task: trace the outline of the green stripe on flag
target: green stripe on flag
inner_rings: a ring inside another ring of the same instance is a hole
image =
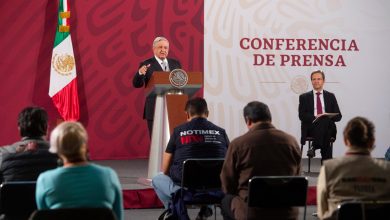
[[[63,5],[62,0],[59,0],[58,17],[58,24],[56,28],[56,33],[55,37],[54,46],[55,47],[61,43],[70,33],[71,32],[59,32],[59,26],[62,25],[62,18],[60,17],[60,13],[63,12]]]

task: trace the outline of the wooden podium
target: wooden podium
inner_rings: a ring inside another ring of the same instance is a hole
[[[186,116],[184,110],[188,98],[195,94],[203,85],[203,74],[200,72],[187,72],[188,78],[187,84],[185,86],[178,88],[172,85],[169,78],[170,72],[154,72],[146,88],[146,95],[156,95],[156,102],[155,107],[153,128],[151,140],[148,169],[148,179],[154,177],[157,173],[161,171],[162,160],[162,156],[174,128],[182,123],[186,122]]]

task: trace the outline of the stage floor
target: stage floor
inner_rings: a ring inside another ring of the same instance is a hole
[[[146,178],[148,170],[148,159],[138,159],[136,160],[106,160],[94,161],[92,162],[101,165],[110,167],[115,170],[118,176],[123,190],[134,190],[150,188],[152,187],[140,183],[137,181],[141,178]]]
[[[127,201],[131,195],[126,196],[126,192],[140,192],[146,190],[149,192],[153,191],[152,187],[139,183],[139,178],[147,178],[148,166],[148,159],[139,159],[135,160],[105,160],[93,161],[93,163],[111,167],[117,172],[124,193],[125,207]],[[134,219],[153,220],[158,218],[158,217],[163,211],[163,207],[153,208],[146,207],[144,208],[127,208],[124,210],[125,220]],[[320,158],[315,158],[311,160],[311,172],[307,174],[307,159],[302,159],[302,175],[308,177],[310,187],[316,186],[320,167]],[[318,219],[311,215],[316,211],[316,205],[308,205],[307,208],[306,219]],[[198,207],[188,208],[188,212],[191,219],[195,219],[198,212]],[[218,207],[216,215],[217,220],[223,220]],[[300,208],[300,214],[299,219],[303,219],[303,208]],[[214,215],[212,217],[208,219],[214,219]]]
[[[121,183],[123,190],[134,190],[152,188],[144,184],[139,183],[139,178],[147,178],[148,166],[148,159],[138,159],[136,160],[105,160],[93,161],[94,163],[110,167],[114,169],[117,173]],[[306,157],[302,161],[302,175],[307,177],[309,181],[309,186],[315,186],[317,183],[317,178],[319,173],[320,167],[320,158],[315,158],[311,160],[311,172],[309,173],[307,172],[308,168],[307,167],[308,163]]]

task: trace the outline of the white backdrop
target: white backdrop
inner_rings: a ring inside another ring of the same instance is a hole
[[[231,140],[247,131],[242,114],[243,107],[250,101],[259,100],[269,105],[275,126],[293,135],[299,140],[300,136],[300,122],[298,118],[298,97],[300,93],[311,90],[310,73],[315,70],[320,69],[324,71],[326,76],[325,89],[334,93],[338,101],[343,117],[337,124],[338,132],[334,150],[334,156],[340,156],[346,151],[342,139],[342,132],[347,122],[355,116],[363,116],[373,121],[376,127],[376,148],[372,155],[376,157],[384,157],[385,152],[390,143],[390,89],[389,85],[390,77],[390,43],[390,1],[348,0],[303,0],[297,1],[277,0],[205,0],[205,62],[205,97],[209,104],[210,112],[210,120],[226,129]],[[309,39],[328,39],[343,40],[347,42],[356,41],[356,50],[348,51],[327,49],[319,50],[300,50],[288,48],[285,43],[280,49],[242,49],[239,42],[244,38],[291,39],[295,42],[299,39],[304,39],[308,46]],[[313,65],[312,55],[330,55],[342,58],[345,66],[335,66],[336,60],[330,65]],[[274,65],[254,65],[254,54],[269,54],[275,56]],[[283,67],[280,58],[281,54],[297,55],[301,64],[286,62]],[[310,63],[303,64],[304,55],[308,55]]]

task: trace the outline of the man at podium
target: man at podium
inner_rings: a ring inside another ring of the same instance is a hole
[[[169,50],[169,44],[168,40],[164,37],[159,36],[155,38],[153,42],[153,47],[152,47],[154,55],[153,57],[144,61],[140,63],[138,71],[135,74],[133,80],[133,86],[136,88],[146,87],[154,71],[170,71],[176,69],[181,69],[181,65],[179,61],[171,58],[167,58]],[[156,94],[150,94],[146,99],[145,103],[144,108],[143,118],[147,120],[149,133],[150,137],[151,137],[153,126],[154,113],[156,98]]]

